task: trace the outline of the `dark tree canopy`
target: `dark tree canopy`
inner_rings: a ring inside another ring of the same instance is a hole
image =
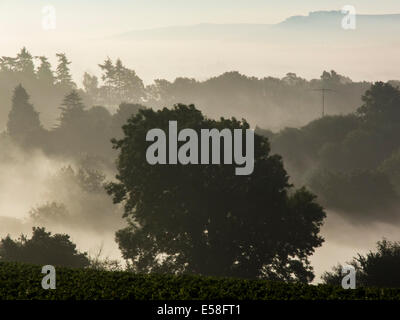
[[[318,196],[322,205],[328,209],[333,209],[348,220],[358,223],[369,223],[373,221],[392,222],[399,219],[398,210],[400,199],[399,158],[400,142],[400,90],[389,83],[375,82],[365,93],[362,97],[363,103],[356,113],[345,115],[327,116],[313,121],[301,128],[285,128],[278,133],[258,132],[268,135],[271,139],[272,150],[281,155],[285,161],[285,167],[288,171],[293,183],[306,185]]]
[[[398,212],[397,207],[400,200],[388,178],[382,173],[378,171],[357,170],[350,173],[323,171],[316,172],[310,182],[310,188],[319,192],[321,203],[325,206],[337,210],[344,210],[356,221],[361,224],[373,220],[390,222],[398,216]],[[364,220],[365,215],[369,216],[369,220]],[[385,215],[382,215],[381,211],[385,211]]]
[[[57,234],[51,235],[51,232],[46,232],[45,228],[37,228],[33,227],[33,236],[29,240],[24,234],[17,240],[13,240],[8,236],[2,239],[0,243],[0,261],[6,261],[27,263],[41,265],[41,266],[48,265],[71,267],[78,268],[89,266],[89,260],[86,253],[81,253],[77,251],[75,244],[70,241],[69,235],[63,234]]]
[[[15,88],[12,100],[12,108],[9,114],[8,118],[7,129],[8,133],[16,142],[25,146],[29,145],[32,140],[40,134],[42,130],[41,124],[39,119],[39,115],[34,109],[33,105],[29,101],[29,96],[24,88],[20,85]]]
[[[387,288],[400,287],[400,242],[391,242],[384,239],[377,242],[377,249],[375,252],[371,251],[365,255],[358,254],[353,260],[348,263],[356,268],[356,287],[385,287]],[[332,272],[325,272],[322,277],[323,281],[328,284],[336,285],[340,285],[343,277],[341,274],[342,269],[342,265],[339,264],[338,266],[334,267]]]
[[[377,82],[364,94],[362,98],[363,104],[356,112],[363,118],[367,120],[372,120],[377,121],[382,120],[391,122],[396,121],[397,122],[400,118],[400,91],[389,83]]]
[[[315,196],[304,189],[292,190],[280,156],[271,154],[268,140],[255,134],[255,165],[253,174],[248,176],[235,176],[235,165],[148,165],[145,155],[148,144],[145,138],[149,129],[160,128],[168,133],[168,120],[177,120],[178,129],[191,128],[198,132],[202,129],[246,129],[250,126],[244,121],[222,118],[218,121],[207,119],[194,106],[177,105],[172,109],[165,108],[157,112],[151,109],[141,110],[123,127],[124,136],[121,140],[113,141],[115,148],[119,150],[117,183],[107,185],[108,192],[113,196],[115,203],[125,203],[125,216],[130,222],[130,226],[117,232],[117,240],[125,258],[131,260],[135,269],[140,272],[193,273],[206,275],[243,277],[250,278],[263,277],[271,279],[310,281],[314,278],[307,258],[324,240],[318,235],[325,213],[315,201]]]

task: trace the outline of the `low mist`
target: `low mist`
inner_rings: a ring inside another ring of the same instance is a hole
[[[64,160],[47,156],[40,151],[23,152],[19,147],[8,145],[4,142],[0,144],[2,151],[0,159],[0,237],[4,238],[8,234],[13,238],[17,238],[22,234],[30,236],[32,232],[32,227],[45,226],[47,231],[69,235],[80,251],[85,251],[94,256],[101,252],[103,258],[121,259],[118,247],[114,239],[115,232],[124,226],[121,209],[112,204],[112,200],[106,193],[104,189],[86,190],[79,183],[77,176],[81,163],[73,160]],[[107,178],[112,177],[109,172]]]

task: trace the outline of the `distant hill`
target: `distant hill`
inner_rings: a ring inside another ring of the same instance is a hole
[[[339,11],[318,11],[314,12],[310,12],[308,16],[292,16],[277,25],[281,27],[292,27],[290,28],[306,27],[314,29],[316,26],[324,28],[341,29],[341,21],[346,16]],[[382,14],[380,15],[356,15],[357,23],[357,29],[376,28],[382,29],[383,28],[400,28],[400,14]]]
[[[364,15],[356,15],[357,25],[356,30],[344,30],[342,27],[342,19],[346,16],[339,11],[318,11],[309,13],[307,16],[293,16],[288,18],[282,22],[277,24],[201,24],[182,26],[173,26],[160,28],[130,31],[113,37],[114,39],[129,40],[190,40],[194,41],[209,40],[234,41],[266,41],[274,39],[278,40],[283,40],[287,37],[294,41],[293,36],[305,32],[311,36],[320,35],[321,37],[330,36],[357,36],[359,40],[371,37],[375,40],[381,40],[387,36],[393,36],[393,32],[400,32],[400,14]]]

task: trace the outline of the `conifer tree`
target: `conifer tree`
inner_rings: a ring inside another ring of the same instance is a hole
[[[15,68],[17,72],[20,72],[28,76],[34,76],[35,72],[34,68],[33,57],[25,47],[23,47],[20,52],[20,53],[17,54],[17,57],[15,63]]]
[[[71,63],[67,58],[65,54],[63,53],[58,53],[56,55],[58,59],[58,63],[56,71],[56,75],[57,83],[63,86],[71,88],[76,88],[76,84],[73,82],[69,67]]]
[[[84,109],[85,107],[83,103],[81,98],[76,90],[72,90],[70,93],[65,96],[62,103],[60,119],[60,126],[63,127],[68,126],[75,122],[75,123],[81,119],[84,113]]]
[[[118,104],[125,102],[133,103],[138,102],[144,97],[144,88],[143,81],[137,76],[135,71],[125,67],[120,59],[116,59],[115,66],[110,58],[107,58],[104,63],[99,65],[103,72],[102,79],[105,85],[103,88],[105,90],[107,103]]]
[[[29,96],[21,84],[15,88],[12,100],[12,107],[8,117],[7,130],[9,135],[17,142],[21,144],[26,144],[43,129],[42,128],[39,118],[39,114],[34,109],[33,105],[29,101]]]
[[[99,64],[99,66],[104,73],[102,76],[102,79],[106,85],[111,86],[114,84],[115,70],[115,68],[111,59],[108,57],[104,62],[104,64]]]
[[[48,61],[48,59],[44,56],[39,56],[38,59],[40,59],[41,63],[37,70],[37,79],[43,83],[50,85],[53,85],[55,81],[55,77],[52,70],[51,69],[51,65]]]

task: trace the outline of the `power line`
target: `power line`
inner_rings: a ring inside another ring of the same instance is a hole
[[[325,93],[328,92],[335,92],[335,90],[330,89],[326,88],[323,88],[319,89],[310,89],[313,91],[320,91],[322,94],[322,117],[326,116],[325,115]]]

